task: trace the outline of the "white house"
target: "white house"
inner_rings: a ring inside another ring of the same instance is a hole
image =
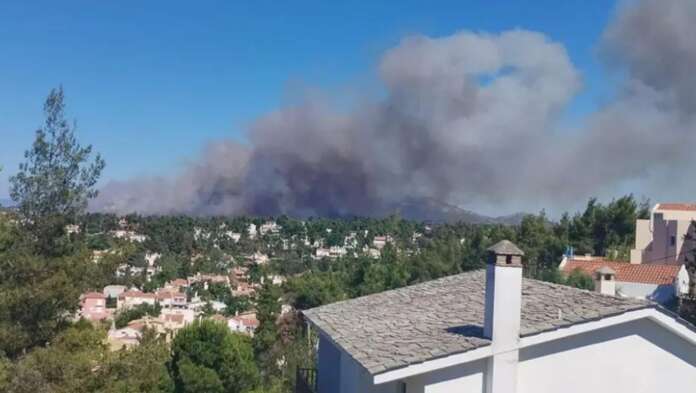
[[[560,271],[567,275],[578,270],[592,277],[595,281],[595,289],[605,294],[648,299],[663,304],[670,303],[678,297],[688,293],[689,276],[684,265],[668,264],[632,264],[628,262],[612,261],[602,257],[582,256],[565,256],[559,266]],[[599,274],[601,269],[609,269],[614,273],[604,274]]]
[[[682,264],[689,253],[694,247],[686,238],[687,234],[693,232],[692,223],[696,218],[696,204],[674,203],[660,203],[653,207],[650,218],[637,220],[636,227],[635,248],[631,250],[630,261],[634,263]]]
[[[155,305],[157,298],[156,294],[152,293],[146,293],[136,290],[128,291],[121,293],[118,297],[117,309],[132,307],[137,305],[144,304]]]
[[[688,392],[696,386],[696,328],[654,303],[640,299],[616,297],[554,284],[522,278],[521,251],[510,242],[504,241],[491,248],[486,270],[465,273],[399,289],[332,304],[306,311],[305,316],[320,335],[316,380],[317,393],[434,393],[457,392],[520,393]]]

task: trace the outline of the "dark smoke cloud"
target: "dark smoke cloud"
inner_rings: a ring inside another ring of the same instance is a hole
[[[423,214],[422,205],[432,206],[432,201],[470,208],[479,206],[534,207],[544,204],[566,206],[635,181],[659,187],[658,179],[688,162],[696,131],[694,113],[696,106],[696,45],[690,45],[689,39],[696,31],[696,2],[689,0],[647,0],[623,7],[607,30],[600,46],[603,58],[624,75],[613,101],[583,120],[583,129],[571,131],[560,128],[558,119],[581,87],[581,78],[563,46],[538,33],[521,30],[492,34],[461,32],[444,38],[409,37],[383,55],[377,69],[387,92],[385,99],[357,103],[351,112],[338,111],[323,102],[310,99],[259,118],[249,129],[249,146],[226,142],[212,143],[197,161],[171,179],[141,179],[107,185],[92,208],[117,212],[219,214],[366,215],[382,215],[397,209]]]

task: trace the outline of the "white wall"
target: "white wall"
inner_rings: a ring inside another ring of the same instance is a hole
[[[406,380],[407,393],[450,393],[454,392],[471,393],[479,393],[483,392],[484,377],[484,371],[486,368],[486,359],[482,359],[477,361],[447,368],[418,376],[412,377]]]
[[[640,283],[626,282],[616,281],[616,289],[617,293],[623,296],[637,298],[643,298],[652,300],[661,304],[665,304],[674,300],[676,296],[676,290],[674,285],[663,285]]]
[[[629,392],[633,393],[682,392],[692,391],[696,385],[696,347],[647,319],[643,319],[540,345],[521,350],[520,356],[518,393],[588,393]]]
[[[696,385],[696,346],[684,340],[648,319],[643,319],[520,349],[517,393],[619,393],[691,392]],[[332,346],[330,342],[322,340],[320,345],[319,384],[318,393],[400,393],[401,382],[406,383],[406,393],[483,393],[487,358],[380,385],[373,385],[371,376],[348,355]],[[338,353],[339,361],[328,364],[329,360],[335,360]]]

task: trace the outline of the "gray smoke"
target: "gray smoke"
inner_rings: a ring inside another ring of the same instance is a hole
[[[562,46],[539,33],[517,30],[494,34],[462,32],[444,38],[409,37],[382,55],[378,71],[386,91],[385,98],[357,102],[350,111],[334,109],[323,101],[308,99],[260,118],[249,128],[249,146],[227,141],[211,144],[197,161],[175,177],[166,179],[141,179],[107,185],[92,208],[119,212],[216,214],[367,215],[382,215],[399,208],[412,217],[434,202],[464,207],[493,206],[521,208],[544,205],[565,206],[630,185],[660,189],[666,175],[691,161],[689,150],[696,135],[696,77],[696,45],[689,45],[689,39],[696,31],[696,2],[689,0],[646,0],[623,7],[607,30],[600,45],[603,58],[622,76],[615,97],[601,109],[584,119],[580,129],[570,130],[559,125],[559,119],[581,87],[581,78]],[[680,187],[679,179],[671,178],[670,187]]]

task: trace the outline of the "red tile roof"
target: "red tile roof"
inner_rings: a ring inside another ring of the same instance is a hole
[[[696,203],[659,203],[656,210],[663,210],[684,211],[696,211]]]
[[[595,258],[591,260],[583,260],[571,259],[567,261],[563,268],[563,272],[567,274],[577,269],[579,269],[585,273],[591,275],[599,269],[606,266],[616,271],[616,281],[652,284],[659,285],[668,285],[673,284],[674,280],[677,276],[681,266],[677,265],[649,264],[631,264],[628,262],[608,261],[601,258]]]

